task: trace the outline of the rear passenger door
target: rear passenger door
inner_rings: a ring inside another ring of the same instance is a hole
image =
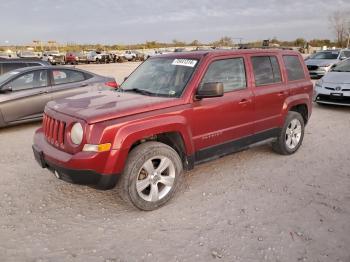
[[[283,105],[287,96],[290,92],[286,86],[282,77],[281,64],[281,58],[276,55],[269,53],[262,55],[251,55],[250,60],[252,68],[252,72],[254,81],[254,86],[253,90],[255,98],[255,133],[259,133],[282,126],[283,125],[282,112]]]
[[[51,69],[51,89],[50,91],[52,100],[55,100],[61,98],[72,96],[86,92],[91,88],[88,85],[87,78],[84,72],[68,69]]]

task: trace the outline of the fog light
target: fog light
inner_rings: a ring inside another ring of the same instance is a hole
[[[110,143],[106,143],[104,144],[100,144],[96,145],[90,144],[85,144],[83,148],[83,151],[88,152],[102,152],[109,151],[111,149],[111,145]]]

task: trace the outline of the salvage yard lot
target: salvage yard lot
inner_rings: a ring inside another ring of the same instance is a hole
[[[40,168],[34,160],[31,149],[33,133],[41,123],[25,124],[0,130],[0,261],[200,261],[222,260],[227,261],[350,261],[350,137],[350,108],[314,105],[314,111],[306,130],[303,145],[295,155],[283,156],[273,153],[269,145],[264,145],[197,166],[193,171],[186,173],[186,184],[173,200],[165,206],[153,212],[142,212],[126,206],[115,190],[100,191],[84,186],[73,185],[56,179],[53,174]],[[115,77],[119,84],[139,63],[123,63],[102,65],[81,65],[77,67],[101,74]]]

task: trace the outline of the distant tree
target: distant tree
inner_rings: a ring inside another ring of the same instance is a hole
[[[191,42],[190,45],[191,46],[199,46],[202,44],[197,40],[195,40]]]
[[[342,47],[345,39],[346,39],[347,28],[348,26],[347,24],[349,23],[347,15],[347,12],[341,11],[340,12],[339,10],[332,13],[329,18],[330,25],[336,36],[337,43],[339,47]]]
[[[175,40],[172,40],[173,45],[176,46],[181,46],[182,47],[186,45],[186,42],[177,40],[178,39],[173,39]]]
[[[335,44],[336,43],[332,43],[331,40],[327,39],[312,39],[314,40],[310,40],[309,43],[311,46],[318,47],[327,46],[329,47]]]
[[[270,44],[280,44],[280,42],[275,35],[271,40],[270,38]]]
[[[217,47],[220,46],[233,46],[234,44],[234,42],[231,37],[225,36],[223,38],[222,36],[219,40],[212,43],[211,44]]]
[[[304,47],[305,43],[306,45],[306,40],[303,38],[298,38],[294,41],[294,45],[300,47]]]

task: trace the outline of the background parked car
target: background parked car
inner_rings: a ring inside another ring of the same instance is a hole
[[[350,59],[347,59],[332,67],[332,68],[328,73],[315,84],[315,90],[314,101],[319,104],[333,104],[350,106]]]
[[[88,63],[109,63],[113,61],[113,58],[111,54],[107,52],[93,51],[91,51],[87,53],[87,59]]]
[[[71,64],[86,63],[88,62],[87,55],[85,52],[81,51],[79,52],[67,52],[65,58],[65,63],[67,64]]]
[[[65,55],[62,54],[58,51],[44,51],[42,60],[45,61],[46,61],[53,65],[60,64],[65,64]]]
[[[130,50],[126,50],[123,55],[124,56],[126,60],[131,61],[135,61],[137,56],[135,52]]]
[[[136,61],[145,61],[147,59],[147,55],[145,53],[138,51],[134,51],[134,52],[136,56]]]
[[[20,58],[41,58],[41,56],[34,52],[30,51],[19,51],[18,53],[17,51],[17,56]]]
[[[350,49],[338,49],[334,50],[330,50],[320,51],[312,55],[305,60],[305,64],[306,64],[309,71],[311,77],[321,77],[325,75],[330,69],[333,65],[345,59],[350,57]]]
[[[54,99],[63,98],[86,92],[114,88],[118,88],[114,78],[101,76],[87,71],[66,67],[59,67],[43,66],[41,67],[32,67],[17,69],[0,76],[0,126],[12,125],[17,123],[37,120],[41,118],[46,103]]]
[[[47,66],[51,65],[47,62],[39,59],[25,59],[15,58],[13,59],[4,59],[0,60],[0,75],[4,74],[8,72],[19,68],[35,66]]]

